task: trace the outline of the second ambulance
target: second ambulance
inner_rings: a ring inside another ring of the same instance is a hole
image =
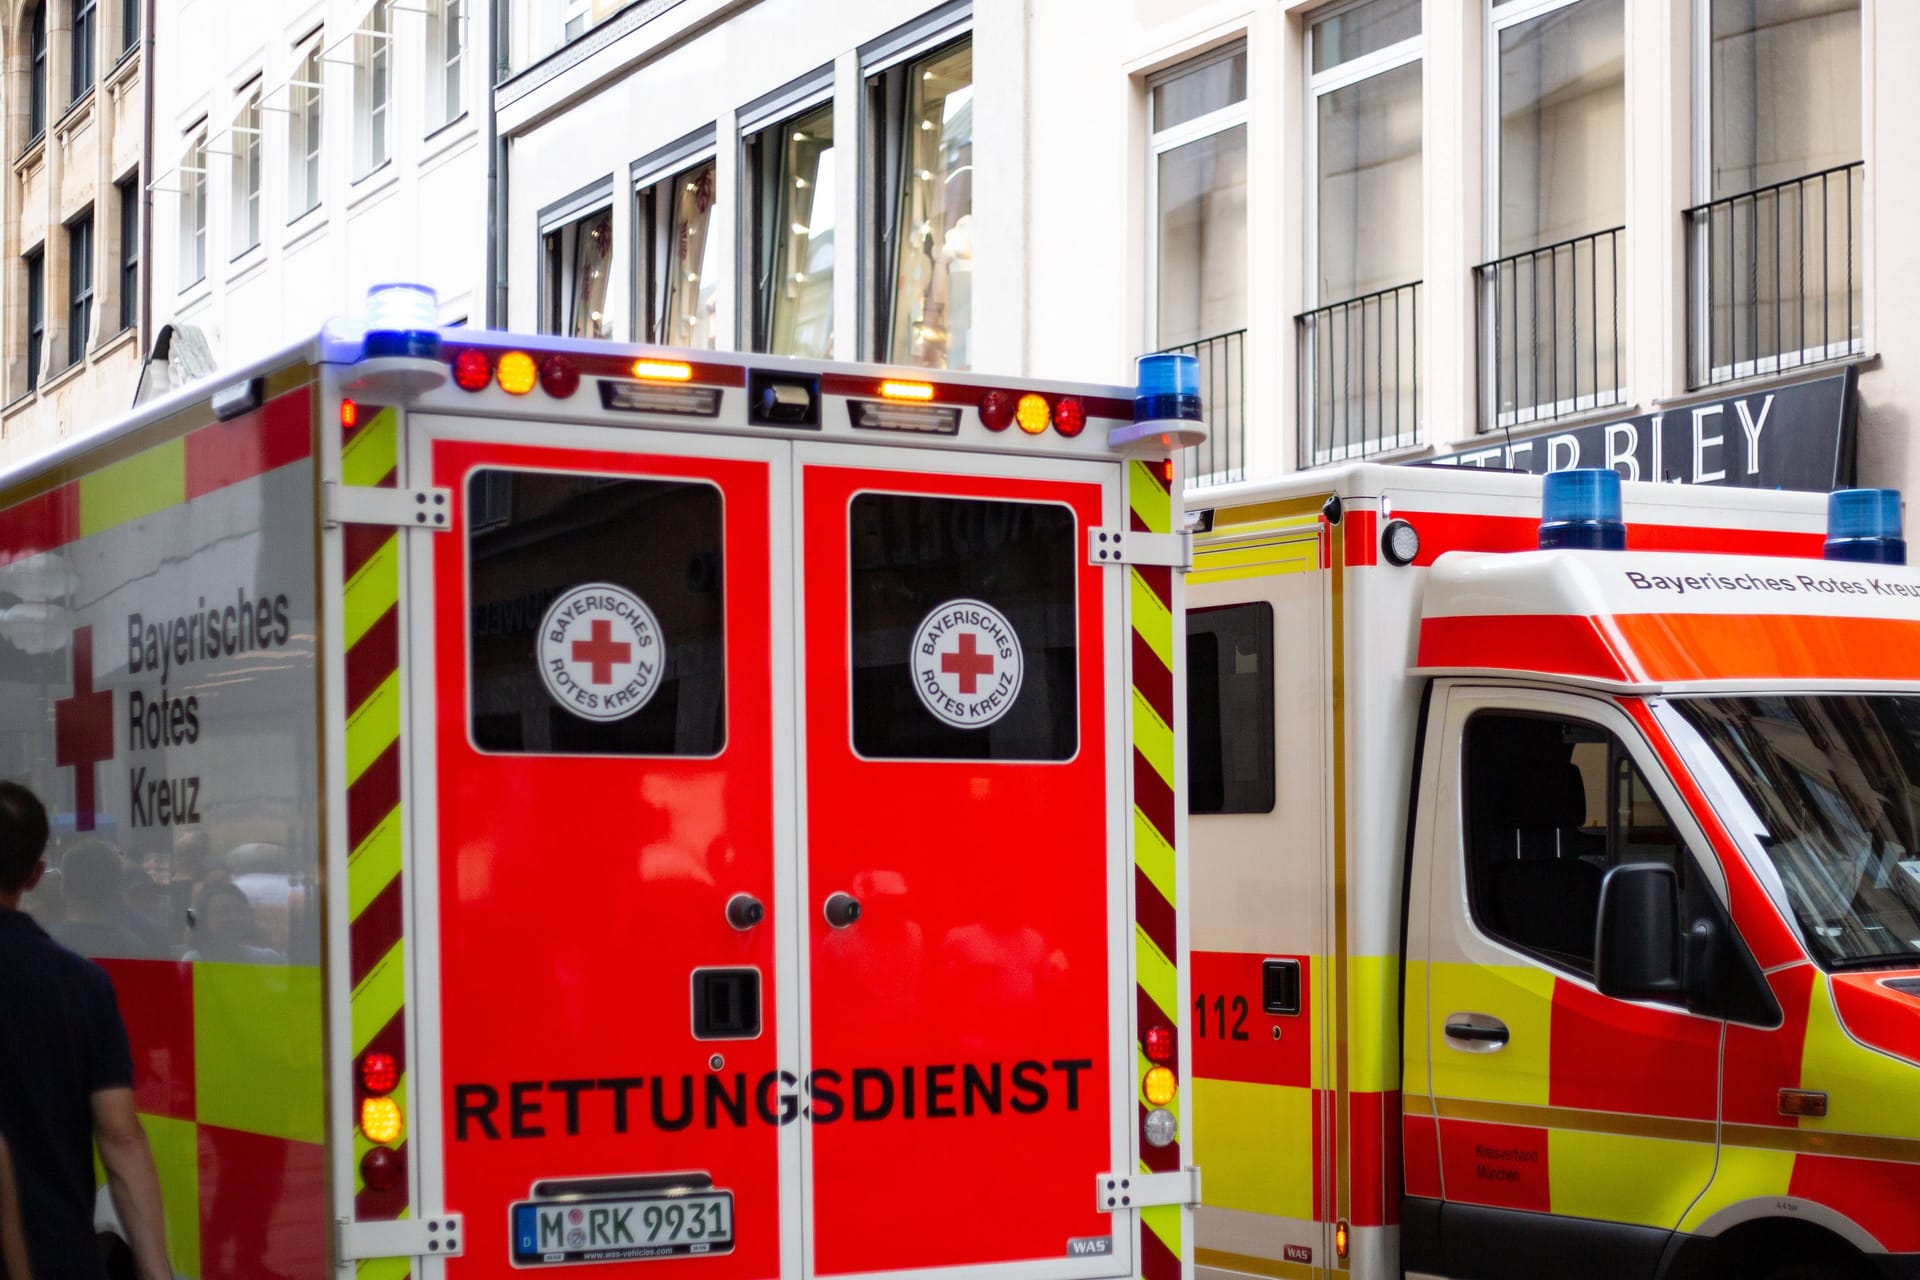
[[[1533,477],[1440,468],[1355,467],[1202,494],[1187,622],[1193,865],[1191,1156],[1205,1172],[1194,1254],[1201,1274],[1504,1277],[1752,1276],[1788,1280],[1920,1275],[1920,579],[1904,565],[1896,497],[1876,490],[1825,496],[1618,483],[1612,472]]]

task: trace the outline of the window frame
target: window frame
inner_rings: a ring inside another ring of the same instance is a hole
[[[294,47],[294,66],[286,85],[289,95],[288,118],[288,224],[294,223],[320,207],[323,181],[325,74],[322,32],[316,31]]]
[[[567,247],[586,221],[606,212],[612,218],[615,178],[610,173],[539,211],[536,221],[539,239],[539,313],[536,328],[541,333],[559,335],[571,332],[575,280]],[[610,228],[607,274],[609,289],[613,276],[613,247]],[[602,319],[606,337],[614,337],[610,314],[603,308]],[[552,259],[557,249],[562,260],[556,264]]]
[[[1257,716],[1257,747],[1266,767],[1262,807],[1243,807],[1228,805],[1224,769],[1227,716],[1222,702],[1219,718],[1222,744],[1222,802],[1220,808],[1195,808],[1196,781],[1201,772],[1194,763],[1198,742],[1198,731],[1189,732],[1186,754],[1189,782],[1187,813],[1200,816],[1271,815],[1278,810],[1279,741],[1276,727],[1278,698],[1276,671],[1278,648],[1275,641],[1276,609],[1270,599],[1264,597],[1191,607],[1187,611],[1187,663],[1181,678],[1187,682],[1190,730],[1194,719],[1195,696],[1192,691],[1194,620],[1214,616],[1255,612],[1259,620],[1255,632],[1265,640],[1265,651],[1259,655],[1260,705]]]
[[[229,192],[231,223],[230,260],[237,261],[261,245],[263,234],[263,188],[264,184],[262,84],[256,76],[239,89],[240,106],[230,130],[234,143],[231,153]]]
[[[92,324],[95,296],[95,229],[94,206],[90,204],[63,225],[67,240],[67,339],[65,368],[84,363]]]
[[[207,277],[207,259],[208,175],[206,165],[208,150],[208,123],[203,117],[185,134],[185,149],[179,170],[182,179],[178,223],[180,244],[178,260],[182,267],[177,289],[184,292],[204,282]]]
[[[118,310],[119,332],[126,332],[137,327],[139,314],[141,189],[137,173],[115,183],[118,200],[119,228],[119,287]]]
[[[467,28],[469,0],[430,0],[427,11],[426,56],[427,113],[424,134],[428,136],[456,122],[467,114],[465,99],[468,54]]]
[[[50,100],[50,69],[47,0],[41,0],[36,6],[30,27],[28,146],[44,137],[47,129]]]
[[[1145,178],[1148,239],[1146,270],[1145,350],[1160,350],[1164,339],[1159,330],[1160,225],[1159,184],[1160,159],[1163,154],[1238,127],[1247,129],[1248,157],[1252,156],[1251,98],[1252,53],[1244,30],[1237,37],[1149,74],[1142,87],[1146,117],[1147,161]],[[1167,83],[1239,55],[1248,59],[1248,90],[1240,100],[1166,129],[1156,129],[1154,117],[1154,90]],[[1251,215],[1243,228],[1251,246]]]
[[[123,60],[139,46],[142,32],[141,0],[120,0],[121,12],[120,34],[121,42],[116,62]]]
[[[776,181],[785,179],[784,153],[769,166],[758,150],[769,135],[784,135],[796,122],[825,108],[837,112],[832,65],[828,63],[739,110],[737,116],[739,191],[737,225],[740,229],[739,249],[736,347],[744,351],[771,355],[771,334],[777,326],[766,294],[778,254],[763,251],[764,218],[771,218],[777,236],[778,213],[766,213],[766,195],[761,186],[770,170]],[[838,200],[840,163],[846,146],[837,135],[832,142],[835,150],[835,196]],[[834,269],[836,284],[843,259],[836,218]],[[777,211],[785,189],[772,198]]]
[[[628,184],[632,215],[629,239],[632,251],[631,286],[632,338],[637,342],[665,344],[664,294],[659,288],[672,237],[671,197],[677,182],[706,164],[717,162],[717,128],[710,123],[659,149],[629,166]]]
[[[81,101],[94,88],[97,66],[96,50],[98,30],[98,0],[73,0],[71,16],[69,107]]]
[[[26,320],[28,339],[26,355],[25,392],[30,394],[36,391],[43,379],[46,300],[45,295],[45,245],[43,241],[23,254],[23,262],[26,273]]]
[[[392,0],[374,0],[358,27],[349,37],[359,43],[354,60],[355,183],[360,183],[393,162],[393,59]]]

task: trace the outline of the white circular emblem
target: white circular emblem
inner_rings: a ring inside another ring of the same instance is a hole
[[[577,716],[596,721],[615,721],[629,716],[643,708],[657,690],[663,674],[664,647],[660,625],[650,608],[633,592],[609,583],[589,583],[571,589],[554,600],[544,615],[539,633],[538,660],[541,677],[554,700]]]
[[[1006,715],[1019,695],[1025,662],[1019,640],[1007,617],[989,605],[974,599],[957,599],[938,606],[922,620],[913,638],[911,659],[914,689],[930,712],[944,722],[966,730],[988,726]]]

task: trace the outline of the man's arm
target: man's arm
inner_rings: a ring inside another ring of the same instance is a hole
[[[23,1225],[21,1221],[17,1185],[9,1153],[4,1141],[0,1141],[0,1275],[12,1280],[31,1280],[31,1267],[27,1256]]]
[[[111,1087],[91,1093],[95,1138],[116,1212],[127,1235],[140,1280],[171,1280],[171,1267],[165,1251],[164,1223],[158,1177],[147,1140],[136,1113],[132,1090],[127,1087]]]

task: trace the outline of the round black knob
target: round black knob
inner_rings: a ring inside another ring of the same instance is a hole
[[[843,892],[837,892],[828,897],[823,908],[826,920],[833,928],[842,929],[847,928],[859,919],[861,912],[861,903],[851,895]]]
[[[765,915],[764,905],[756,898],[747,893],[737,893],[728,901],[726,911],[729,924],[736,929],[745,931],[761,923]]]

